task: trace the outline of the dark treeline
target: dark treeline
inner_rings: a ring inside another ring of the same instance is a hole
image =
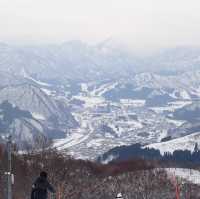
[[[192,152],[188,150],[176,150],[172,153],[166,152],[162,155],[158,149],[149,148],[145,148],[140,144],[132,144],[134,145],[126,146],[122,146],[112,149],[100,157],[98,159],[99,162],[104,162],[113,158],[112,162],[117,162],[124,161],[137,158],[148,160],[156,160],[165,163],[174,163],[178,165],[176,166],[186,167],[191,166],[195,166],[200,164],[200,151],[197,144],[194,145],[194,151]]]

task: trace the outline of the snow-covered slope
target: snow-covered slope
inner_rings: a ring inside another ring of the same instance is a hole
[[[165,152],[169,152],[173,153],[173,151],[178,150],[188,150],[193,151],[196,143],[199,145],[200,145],[200,132],[196,132],[198,133],[193,133],[193,134],[182,137],[168,141],[159,143],[151,144],[146,146],[146,147],[151,148],[159,149],[162,155]]]
[[[104,88],[103,96],[109,99],[114,100],[118,100],[121,98],[129,98],[136,99],[134,98],[144,99],[148,99],[149,103],[154,105],[158,104],[159,105],[163,103],[170,102],[176,100],[185,100],[198,99],[200,94],[199,92],[200,84],[200,71],[193,71],[189,72],[186,72],[182,74],[172,75],[164,76],[166,75],[161,75],[153,73],[140,73],[133,76],[129,79],[118,81],[118,84],[113,87]]]
[[[0,89],[0,104],[5,104],[5,114],[7,114],[10,119],[10,115],[14,114],[12,121],[6,124],[6,128],[3,123],[0,123],[0,127],[3,133],[12,133],[13,137],[17,144],[21,146],[26,145],[25,143],[33,143],[33,140],[37,137],[45,136],[48,138],[59,138],[64,137],[67,131],[71,128],[75,128],[78,124],[72,115],[66,103],[58,100],[48,95],[38,87],[34,85],[29,83],[30,84],[22,84],[6,86]],[[15,116],[15,112],[17,113],[20,111],[15,111],[15,108],[21,110],[25,111],[25,116],[21,117]],[[9,102],[14,107],[8,108],[10,107]],[[6,116],[2,116],[3,119]]]
[[[24,110],[26,110],[30,112],[34,115],[39,115],[41,119],[42,118],[43,118],[48,121],[56,122],[65,122],[65,123],[73,126],[73,118],[64,104],[55,100],[50,96],[46,95],[41,89],[33,85],[29,84],[21,84],[23,85],[8,86],[1,89],[0,90],[0,103],[7,100],[8,101],[14,105]]]
[[[37,138],[39,138],[39,136],[42,140],[45,136],[48,137],[47,135],[48,131],[46,127],[39,121],[32,116],[30,112],[21,109],[11,104],[7,101],[4,101],[4,102],[0,104],[0,136],[2,136],[10,133],[19,148],[24,147],[32,146]]]

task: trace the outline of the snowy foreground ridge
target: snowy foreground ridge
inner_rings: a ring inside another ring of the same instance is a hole
[[[162,155],[165,152],[169,152],[173,153],[176,150],[188,150],[193,151],[196,143],[199,145],[200,143],[200,132],[199,132],[179,138],[175,139],[165,142],[157,143],[148,145],[147,144],[148,148],[152,148],[159,149]]]
[[[174,177],[174,176],[179,178],[185,181],[186,182],[190,182],[194,184],[200,184],[200,171],[199,171],[192,169],[175,168],[167,168],[166,170],[169,176],[170,177]]]

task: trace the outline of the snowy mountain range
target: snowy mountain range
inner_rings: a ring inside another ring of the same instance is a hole
[[[197,70],[200,66],[200,60],[199,56],[200,52],[200,48],[194,47],[184,47],[162,50],[150,56],[143,56],[132,53],[120,46],[114,45],[112,41],[108,40],[95,45],[89,45],[80,41],[72,41],[63,43],[59,45],[24,46],[13,46],[0,43],[0,70],[10,72],[13,74],[21,74],[24,70],[33,77],[45,80],[57,78],[65,78],[73,80],[80,80],[84,81],[93,80],[111,79],[125,77],[129,77],[133,74],[141,72],[159,72],[164,74],[181,72],[189,70]]]
[[[35,46],[12,46],[0,43],[0,104],[8,103],[22,111],[27,111],[30,115],[21,117],[15,116],[7,126],[3,129],[13,134],[15,138],[20,135],[16,140],[20,145],[26,141],[31,142],[35,135],[43,135],[53,140],[53,145],[59,149],[71,154],[75,157],[93,159],[110,149],[116,146],[138,143],[149,144],[159,143],[162,139],[169,136],[173,139],[179,139],[183,136],[189,136],[199,131],[199,122],[200,76],[200,48],[186,47],[165,50],[150,56],[139,56],[123,49],[112,45],[107,41],[92,46],[78,41],[73,41],[57,45]]]

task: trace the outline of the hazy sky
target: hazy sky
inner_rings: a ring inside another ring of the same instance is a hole
[[[111,37],[121,42],[125,42],[131,46],[136,47],[145,47],[173,46],[182,45],[200,45],[200,0],[0,0],[0,40],[4,42],[31,43],[50,42],[50,43],[67,41],[72,39],[75,40],[79,39],[84,41],[93,42],[97,42],[105,39]]]

